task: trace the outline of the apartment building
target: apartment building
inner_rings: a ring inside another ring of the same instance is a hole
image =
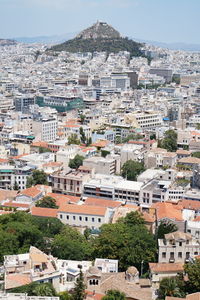
[[[83,161],[83,166],[86,166],[91,168],[92,170],[94,167],[95,173],[97,173],[107,175],[113,175],[117,173],[120,173],[120,157],[118,156],[113,157],[108,155],[106,158],[102,157],[92,157],[88,158]]]
[[[164,239],[160,239],[158,240],[159,248],[159,263],[177,263],[181,262],[183,263],[187,262],[192,258],[200,254],[200,245],[199,241],[193,238],[191,234],[178,231],[176,231],[165,235]]]
[[[152,130],[161,127],[163,124],[162,117],[160,112],[148,111],[142,111],[138,112],[130,113],[124,116],[126,124],[130,124],[133,126],[131,127],[140,128],[146,130]]]
[[[139,203],[141,186],[142,188],[143,184],[144,183],[134,181],[130,181],[126,180],[119,176],[107,176],[100,174],[96,174],[94,178],[88,181],[83,184],[83,192],[84,196],[93,197],[98,197],[107,199],[118,200],[136,203]]]
[[[87,167],[82,167],[82,168],[75,171],[67,172],[65,171],[57,172],[51,175],[52,189],[53,193],[59,193],[77,196],[80,196],[82,192],[84,183],[88,181],[91,177],[91,169]]]
[[[53,117],[46,117],[48,118],[43,118],[40,120],[35,120],[33,121],[32,130],[36,141],[41,141],[52,142],[56,140],[57,136],[57,119]]]

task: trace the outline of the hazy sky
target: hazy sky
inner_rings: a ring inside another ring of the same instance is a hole
[[[74,32],[78,32],[94,23],[98,20],[104,21],[112,25],[124,35],[135,38],[166,42],[173,42],[200,43],[200,36],[199,32],[200,26],[200,0],[0,0],[0,38],[12,37],[29,36],[57,35]]]

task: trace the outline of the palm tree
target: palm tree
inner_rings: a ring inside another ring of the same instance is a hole
[[[178,285],[177,279],[174,277],[166,277],[168,278],[163,278],[160,283],[159,294],[161,299],[165,299],[166,296],[182,297],[182,293]]]
[[[48,283],[40,283],[42,284],[38,284],[33,291],[34,295],[39,296],[49,296],[49,297],[57,295],[56,294],[56,293],[52,285]]]
[[[125,294],[124,293],[119,291],[120,290],[109,290],[105,293],[107,294],[101,299],[104,300],[125,300],[126,298]]]

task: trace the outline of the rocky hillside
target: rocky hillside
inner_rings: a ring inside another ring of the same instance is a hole
[[[116,39],[120,38],[120,33],[111,26],[104,22],[100,22],[98,20],[95,24],[79,33],[76,37],[76,38],[81,39],[101,39],[99,38],[106,39]]]
[[[108,53],[117,53],[120,51],[126,51],[130,52],[131,56],[141,56],[142,54],[140,48],[143,45],[127,38],[120,37],[120,33],[111,26],[106,23],[101,22],[97,22],[92,26],[86,29],[81,32],[73,39],[67,41],[61,44],[56,45],[47,50],[56,51],[65,51],[74,53],[79,52],[93,52],[97,51],[100,52],[104,51]]]

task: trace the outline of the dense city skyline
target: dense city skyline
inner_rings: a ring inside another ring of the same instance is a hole
[[[10,38],[22,36],[42,36],[57,35],[71,33],[76,33],[92,24],[98,19],[106,22],[112,25],[124,35],[134,38],[149,40],[155,40],[161,42],[183,42],[200,44],[200,40],[197,33],[200,23],[198,16],[200,5],[198,0],[187,1],[187,0],[166,1],[154,0],[150,1],[144,0],[126,0],[122,1],[116,0],[74,0],[73,2],[68,0],[39,0],[0,0],[0,38]]]

